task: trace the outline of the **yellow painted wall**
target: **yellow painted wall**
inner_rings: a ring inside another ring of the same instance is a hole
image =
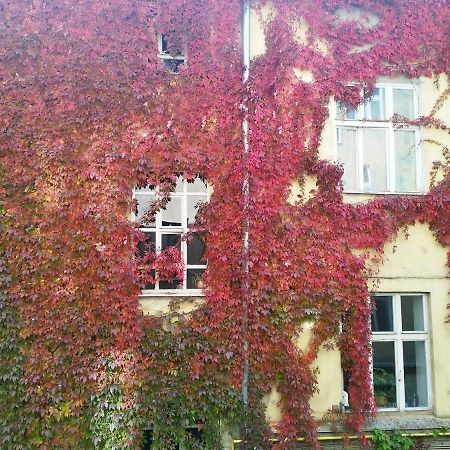
[[[318,378],[318,384],[320,391],[312,398],[311,407],[316,418],[319,419],[334,405],[338,406],[341,400],[343,383],[342,379],[340,355],[339,350],[331,350],[321,349],[319,353],[314,367],[319,369]],[[264,398],[267,405],[266,416],[269,423],[277,423],[281,418],[281,411],[278,405],[280,398],[275,385],[269,394]],[[303,349],[307,347],[311,334],[310,330],[306,327],[303,332],[298,342],[298,346]]]

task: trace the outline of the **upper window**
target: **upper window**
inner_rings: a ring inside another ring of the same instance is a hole
[[[201,277],[206,267],[206,262],[203,258],[205,249],[202,241],[194,235],[187,239],[183,238],[189,231],[194,223],[196,214],[201,204],[208,201],[209,197],[208,187],[202,179],[186,180],[179,176],[174,190],[168,203],[165,208],[158,211],[152,220],[141,222],[140,228],[146,235],[146,244],[154,249],[157,254],[169,247],[175,247],[181,254],[184,265],[184,274],[183,279],[177,279],[170,281],[159,279],[155,270],[151,274],[156,280],[156,284],[147,284],[143,292],[174,293],[180,290],[187,291],[195,294],[194,290],[200,291],[203,286]],[[146,187],[134,190],[134,197],[137,202],[137,209],[133,219],[140,220],[151,204],[158,199],[158,187]],[[140,246],[141,253],[146,250],[143,242]]]
[[[372,297],[375,307],[371,317],[372,335],[373,383],[375,401],[379,408],[402,410],[414,408],[429,408],[430,404],[429,374],[428,365],[428,336],[426,314],[426,303],[424,294],[380,294]]]
[[[337,160],[344,165],[343,183],[345,192],[394,193],[421,192],[421,181],[419,145],[419,128],[405,124],[402,128],[394,128],[391,118],[396,114],[408,120],[415,119],[418,115],[418,101],[415,89],[411,86],[393,85],[380,85],[375,88],[373,95],[366,103],[354,108],[338,103],[337,107],[336,128]]]
[[[158,55],[170,72],[174,73],[178,73],[180,66],[186,62],[186,57],[187,51],[185,39],[181,38],[175,33],[165,34],[159,33],[157,34],[158,42]]]

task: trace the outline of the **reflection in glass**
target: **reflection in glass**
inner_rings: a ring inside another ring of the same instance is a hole
[[[174,279],[174,280],[170,282],[166,280],[160,280],[159,283],[159,289],[178,289],[181,284],[182,287],[182,281],[177,279]]]
[[[384,88],[375,88],[372,96],[368,102],[364,106],[364,119],[372,120],[375,121],[384,120],[386,119],[385,108],[385,92]]]
[[[145,241],[139,241],[137,246],[139,254],[142,258],[148,251],[155,251],[156,233],[152,232],[145,232]],[[145,289],[155,289],[155,285],[150,283],[145,284]],[[150,273],[153,279],[155,278],[155,270],[151,268]]]
[[[176,234],[162,234],[161,237],[161,249],[163,250],[169,247],[176,247],[180,252],[181,250],[181,239],[180,235]]]
[[[339,162],[343,164],[344,168],[343,181],[344,191],[356,191],[357,189],[357,144],[357,131],[355,128],[339,127],[337,129],[337,158]]]
[[[206,202],[207,198],[205,195],[189,195],[187,198],[187,226],[190,227],[195,221],[195,217],[200,206],[200,203],[205,202]]]
[[[177,234],[161,234],[161,249],[163,250],[169,247],[176,247],[181,252],[181,236]],[[182,284],[182,280],[174,279],[173,281],[161,280],[159,282],[159,289],[178,289],[179,285]]]
[[[363,190],[366,192],[387,192],[387,129],[377,128],[368,128],[362,130],[363,136]]]
[[[423,297],[420,295],[402,295],[401,298],[402,326],[402,331],[424,331],[424,322],[423,301]]]
[[[412,89],[393,89],[393,110],[394,114],[397,114],[408,119],[414,119],[414,93]]]
[[[339,101],[337,104],[336,113],[336,119],[339,120],[357,120],[357,110],[352,106]]]
[[[155,195],[146,195],[135,193],[135,197],[137,201],[137,211],[136,220],[140,220],[153,202],[155,202],[156,198]],[[141,226],[150,227],[155,227],[155,219],[151,220],[146,220],[141,223]]]
[[[155,289],[155,284],[151,283],[146,283],[145,288],[147,290],[151,289]],[[156,272],[155,269],[151,269],[150,272],[151,277],[152,277],[154,280],[156,276]]]
[[[201,265],[207,263],[202,259],[204,254],[205,248],[203,241],[194,235],[187,243],[187,264],[192,265]]]
[[[377,406],[388,408],[397,407],[396,379],[395,368],[395,362],[394,341],[389,341],[385,342],[372,342],[373,354],[373,383],[375,399]]]
[[[143,241],[139,241],[138,244],[138,251],[140,256],[142,257],[149,251],[155,251],[156,234],[153,232],[146,232],[145,235],[145,240]]]
[[[425,350],[425,341],[409,341],[407,342],[403,342],[403,358],[404,368],[405,390],[405,401],[406,407],[424,407],[428,406],[427,384],[427,376]]]
[[[182,212],[181,208],[182,204],[182,198],[172,197],[167,204],[165,209],[161,210],[162,225],[163,227],[170,226],[176,226],[181,227],[182,225],[181,218]]]
[[[395,190],[398,192],[412,192],[417,191],[416,158],[415,131],[399,130],[394,131],[395,157]]]
[[[375,303],[371,318],[371,324],[373,332],[390,332],[394,331],[393,318],[393,300],[392,296],[375,296],[371,298]]]

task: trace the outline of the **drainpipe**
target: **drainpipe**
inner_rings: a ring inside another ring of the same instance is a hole
[[[243,256],[243,265],[244,277],[242,285],[242,304],[243,308],[242,327],[243,370],[242,387],[242,400],[245,407],[249,406],[248,405],[249,375],[249,354],[248,331],[248,313],[250,284],[249,261],[249,235],[250,231],[249,208],[250,200],[248,158],[249,152],[249,134],[248,111],[247,99],[245,99],[243,104],[244,116],[242,125],[243,129],[244,152],[243,156],[244,176],[242,189],[244,209]],[[242,0],[242,35],[243,63],[244,67],[243,82],[244,86],[247,84],[249,76],[250,56],[250,0]]]

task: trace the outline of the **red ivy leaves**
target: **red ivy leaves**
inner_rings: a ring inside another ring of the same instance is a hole
[[[105,358],[116,358],[118,351],[128,356],[118,366],[130,382],[143,370],[158,366],[154,358],[140,358],[139,347],[145,327],[157,327],[156,321],[143,321],[138,310],[142,271],[133,246],[138,232],[126,218],[132,207],[130,192],[135,185],[160,184],[165,195],[146,215],[146,220],[167,202],[175,173],[202,174],[215,190],[208,205],[202,208],[199,226],[207,240],[206,304],[202,313],[179,325],[190,340],[195,336],[213,344],[199,348],[192,369],[195,380],[203,373],[239,388],[242,378],[241,320],[248,313],[251,380],[252,391],[266,392],[277,379],[284,418],[278,429],[288,447],[299,432],[314,444],[315,425],[308,402],[316,387],[312,367],[319,347],[336,338],[351,376],[350,396],[354,411],[347,422],[357,428],[373,409],[369,380],[369,313],[364,256],[354,256],[352,249],[372,247],[378,250],[404,225],[426,220],[442,243],[448,245],[450,176],[446,162],[443,179],[425,196],[382,199],[355,206],[344,204],[340,179],[343,170],[319,159],[319,145],[331,98],[357,104],[361,85],[370,91],[379,75],[412,77],[449,72],[448,8],[445,2],[409,1],[383,2],[359,1],[360,12],[347,0],[273,1],[274,14],[264,23],[266,53],[253,60],[248,84],[243,87],[240,36],[241,3],[237,0],[192,1],[52,1],[0,1],[0,79],[3,87],[0,102],[0,161],[5,229],[0,243],[13,279],[7,290],[19,314],[23,335],[27,340],[24,379],[28,390],[27,409],[38,417],[34,426],[42,431],[49,410],[63,398],[77,405],[72,414],[77,418],[103,375]],[[155,31],[178,34],[188,42],[188,61],[177,76],[170,73],[158,57]],[[178,253],[172,250],[148,257],[163,279],[179,278],[182,269]],[[318,178],[318,190],[310,200],[291,205],[287,201],[291,183],[310,174]],[[292,343],[312,311],[315,322],[310,347],[302,352]],[[78,421],[55,424],[46,441],[60,443],[69,429],[74,436],[83,427]],[[243,159],[242,122],[245,104],[249,110],[250,154]],[[249,279],[243,271],[243,226],[250,223]],[[294,66],[312,73],[312,83],[296,79],[293,72]],[[245,178],[249,178],[250,202],[246,206],[241,189]],[[299,40],[295,23],[308,25],[304,38]],[[243,310],[242,285],[247,288],[248,310]],[[161,397],[169,374],[161,371]],[[443,126],[434,120],[422,119],[420,125]],[[345,320],[344,332],[339,334],[340,320]],[[250,405],[256,408],[258,395],[253,396]]]

